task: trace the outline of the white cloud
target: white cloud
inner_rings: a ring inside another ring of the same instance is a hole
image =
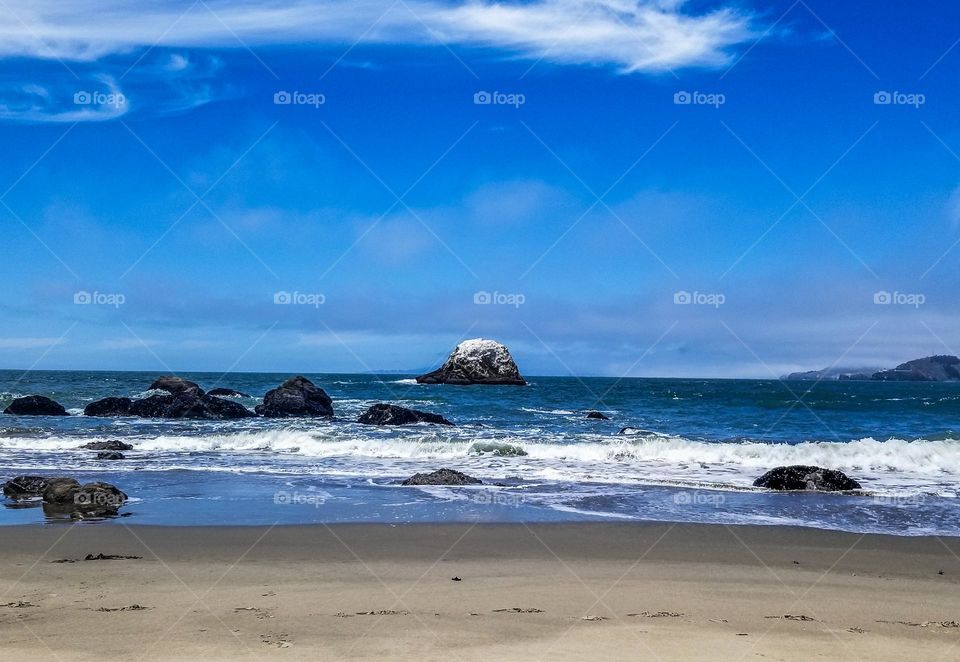
[[[748,15],[726,7],[696,14],[684,12],[685,0],[542,0],[521,3],[451,2],[436,0],[301,0],[282,4],[257,0],[211,0],[196,5],[188,0],[162,0],[146,5],[120,0],[8,0],[0,5],[0,56],[89,61],[154,45],[168,47],[223,48],[310,43],[350,45],[355,42],[363,43],[428,45],[437,43],[503,49],[517,56],[566,64],[611,64],[627,72],[655,72],[690,66],[718,66],[730,60],[729,49],[755,35]]]

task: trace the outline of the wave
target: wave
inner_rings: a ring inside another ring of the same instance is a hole
[[[454,459],[479,454],[602,464],[653,463],[695,467],[701,465],[767,469],[773,466],[791,464],[814,464],[838,469],[937,475],[960,473],[960,442],[956,438],[907,440],[866,438],[848,442],[808,442],[792,444],[745,441],[721,443],[701,441],[654,433],[602,437],[595,435],[584,441],[561,443],[512,435],[487,439],[448,437],[444,432],[429,430],[398,437],[389,435],[395,431],[377,429],[369,437],[312,431],[277,430],[201,435],[164,435],[142,438],[127,438],[139,451],[164,452],[277,452],[313,457],[341,456],[379,458]],[[109,439],[101,436],[67,437],[62,436],[34,437],[24,436],[22,428],[19,435],[0,436],[0,449],[27,451],[60,451],[77,449],[82,443]]]

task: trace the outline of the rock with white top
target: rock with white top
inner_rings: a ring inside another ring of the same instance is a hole
[[[521,375],[508,349],[502,344],[492,340],[482,339],[471,339],[461,343],[455,348],[446,361],[439,369],[417,377],[416,382],[423,384],[441,384],[464,385],[478,384],[495,385],[525,385],[526,381]]]

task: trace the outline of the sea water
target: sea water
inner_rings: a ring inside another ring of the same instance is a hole
[[[143,397],[157,373],[117,372],[0,371],[0,410],[21,395],[42,394],[59,401],[74,415],[67,417],[0,417],[0,480],[28,472],[113,482],[131,497],[121,522],[151,524],[271,524],[275,523],[600,520],[780,524],[905,535],[960,535],[960,383],[877,383],[873,382],[532,377],[528,386],[420,386],[408,375],[306,374],[334,399],[334,419],[253,419],[206,421],[84,417],[84,405],[107,395]],[[810,464],[842,470],[862,484],[864,494],[776,493],[751,487],[754,480],[771,467],[788,464]],[[357,416],[376,402],[388,402],[443,415],[457,427],[424,425],[381,427],[357,424]],[[180,373],[207,389],[222,385],[251,395],[233,399],[252,409],[265,393],[291,375]],[[445,467],[483,479],[483,487],[400,487],[403,478]],[[114,438],[135,445],[122,461],[103,461],[79,445]],[[41,508],[7,502],[0,523],[43,522]],[[611,420],[586,419],[590,410],[604,412]]]

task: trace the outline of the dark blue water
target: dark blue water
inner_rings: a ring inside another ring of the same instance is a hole
[[[801,524],[857,531],[960,534],[957,481],[960,463],[960,384],[666,379],[532,378],[528,387],[417,386],[409,376],[306,375],[334,398],[335,419],[198,421],[0,416],[0,478],[23,473],[71,474],[82,480],[105,479],[118,485],[133,498],[123,511],[132,522],[170,524],[377,521],[620,519]],[[89,401],[108,395],[142,396],[157,373],[0,371],[0,408],[17,396],[35,393],[50,396],[78,415]],[[768,468],[794,462],[842,469],[862,483],[867,495],[773,494],[751,488],[751,482]],[[458,427],[379,428],[355,424],[357,415],[374,402],[395,402],[444,415]],[[208,389],[223,385],[252,395],[237,400],[250,408],[289,374],[180,374]],[[413,473],[444,467],[459,469],[499,486],[460,488],[404,488],[395,483]],[[88,440],[123,439],[135,445],[125,460],[107,463],[76,447]],[[0,516],[2,523],[43,521],[39,508],[5,508]],[[609,422],[584,418],[591,408],[608,414]]]

